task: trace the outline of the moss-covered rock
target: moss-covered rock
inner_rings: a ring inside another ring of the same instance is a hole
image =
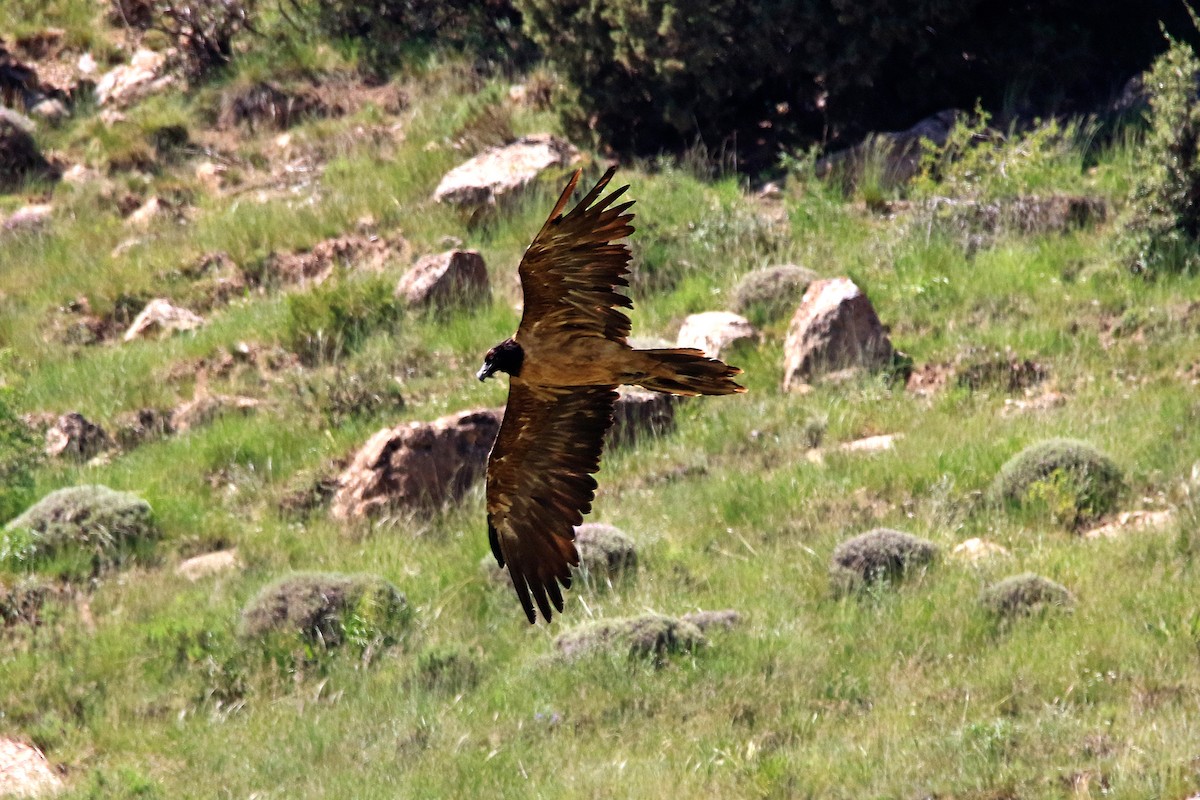
[[[324,649],[350,644],[362,649],[372,646],[385,646],[398,641],[411,616],[405,596],[394,585],[377,575],[365,574],[314,573],[293,574],[266,586],[242,609],[240,635],[246,639],[299,638],[312,647]]]
[[[149,504],[135,494],[117,491],[101,485],[84,485],[61,489],[51,493],[6,525],[0,536],[0,564],[22,571],[38,570],[68,578],[86,577],[138,555],[146,554],[160,535]]]
[[[1008,577],[985,589],[980,596],[980,603],[989,613],[1002,618],[1013,618],[1025,615],[1029,615],[1054,607],[1063,608],[1071,606],[1074,601],[1073,595],[1066,587],[1033,573],[1025,573]]]
[[[580,564],[576,571],[584,581],[601,582],[613,580],[636,571],[638,563],[636,549],[633,540],[616,527],[602,523],[584,523],[576,528],[575,542],[580,558]]]
[[[877,528],[843,542],[834,549],[831,560],[830,571],[831,584],[836,594],[848,593],[872,584],[899,581],[915,570],[922,568],[933,562],[938,555],[938,548],[932,542],[900,531],[884,528]]]
[[[623,654],[633,659],[648,659],[660,665],[672,654],[691,652],[707,644],[706,639],[696,625],[674,618],[653,613],[636,617],[601,620],[588,623],[559,635],[553,644],[564,659],[574,659],[598,653]]]
[[[813,270],[797,265],[778,265],[754,270],[743,276],[735,287],[733,293],[733,310],[747,318],[752,324],[759,326],[788,317],[795,312],[809,285],[820,277]]]
[[[1115,510],[1125,487],[1122,471],[1113,460],[1086,442],[1068,439],[1052,439],[1036,443],[1026,448],[1009,460],[1001,469],[993,483],[991,493],[995,501],[1014,507],[1043,508],[1056,522],[1077,528]]]

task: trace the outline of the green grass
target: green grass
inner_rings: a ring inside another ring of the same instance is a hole
[[[114,171],[112,189],[54,187],[55,219],[44,233],[0,238],[0,373],[20,412],[77,410],[110,429],[124,412],[191,400],[197,364],[239,345],[288,346],[295,313],[326,291],[265,292],[214,310],[199,331],[147,342],[69,347],[53,337],[54,309],[83,293],[102,314],[123,294],[169,297],[184,286],[177,270],[218,249],[244,267],[347,231],[366,213],[421,254],[441,250],[448,235],[484,253],[495,302],[444,314],[398,312],[312,367],[261,380],[253,370],[208,377],[208,392],[255,396],[263,405],[93,464],[36,464],[36,492],[96,482],[145,497],[163,533],[151,557],[50,603],[41,626],[0,628],[0,732],[34,740],[65,773],[69,797],[702,797],[1078,797],[1085,781],[1094,797],[1186,797],[1200,790],[1195,758],[1200,697],[1194,464],[1200,456],[1198,279],[1178,276],[1147,282],[1127,275],[1111,258],[1112,223],[1064,234],[1024,237],[1003,229],[978,248],[913,221],[915,215],[878,216],[833,188],[792,176],[775,227],[737,177],[701,178],[684,164],[627,165],[617,174],[636,201],[633,335],[672,340],[687,313],[725,308],[739,276],[764,265],[789,262],[856,279],[917,367],[1005,352],[1040,363],[1063,405],[1011,414],[1001,388],[947,388],[925,397],[865,376],[793,396],[781,393],[783,322],[738,355],[749,394],[681,404],[674,432],[605,455],[593,517],[623,528],[640,547],[638,575],[605,591],[576,588],[553,626],[528,627],[510,590],[488,584],[482,486],[447,510],[341,525],[320,512],[304,520],[283,516],[276,505],[289,488],[386,426],[504,402],[505,382],[473,379],[483,352],[517,326],[515,266],[560,191],[560,171],[497,214],[477,221],[429,200],[440,176],[466,156],[454,143],[506,120],[515,134],[555,128],[547,112],[502,108],[509,81],[436,57],[395,77],[410,100],[396,118],[376,111],[300,124],[290,134],[323,167],[311,193],[256,203],[248,194],[210,197],[194,183],[194,158],[161,161],[141,179]],[[266,584],[293,570],[380,574],[406,594],[414,616],[404,640],[365,663],[347,652],[307,662],[254,653],[235,640],[240,609]],[[1055,436],[1084,439],[1112,456],[1128,478],[1127,506],[1177,509],[1167,530],[1093,542],[983,497],[1002,464],[1028,444]],[[354,60],[308,40],[291,53],[257,53],[212,85],[147,102],[105,136],[90,110],[44,140],[73,161],[119,163],[160,123],[204,124],[223,85],[351,65]],[[732,607],[744,615],[741,627],[708,632],[712,646],[659,667],[601,656],[567,666],[552,659],[554,634],[591,619]],[[1085,137],[1042,137],[1024,151],[1012,136],[996,158],[1031,157],[998,182],[939,185],[985,196],[1069,190],[1120,202],[1130,183],[1136,136],[1084,153]],[[1012,555],[969,566],[948,557],[904,585],[839,599],[829,587],[829,555],[840,541],[881,525],[931,539],[944,553],[972,535],[1006,546]],[[1077,598],[1073,610],[999,625],[977,601],[984,586],[1025,571],[1063,583]],[[396,384],[404,405],[371,405],[335,416],[297,386],[351,374]],[[188,223],[159,220],[143,233],[127,229],[113,205],[120,193],[192,193]],[[236,545],[245,569],[191,583],[173,571],[183,557]],[[241,132],[236,149],[254,177],[270,166],[276,132]],[[836,444],[880,433],[902,433],[893,451],[868,456],[835,453]],[[25,3],[0,13],[0,21],[35,29],[42,5]],[[45,12],[83,35],[81,4]],[[399,125],[389,141],[354,134],[355,125]],[[816,430],[822,430],[823,465],[805,458]],[[393,283],[409,265],[394,262],[380,280]]]

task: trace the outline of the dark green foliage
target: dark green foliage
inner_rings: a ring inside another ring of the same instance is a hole
[[[405,596],[391,583],[374,574],[296,573],[267,586],[243,608],[240,632],[244,638],[286,643],[300,641],[311,655],[344,645],[350,645],[359,653],[397,643],[411,615]]]
[[[733,310],[746,317],[752,324],[759,326],[780,320],[793,314],[809,285],[820,277],[812,270],[798,265],[778,265],[755,270],[743,276],[733,290]]]
[[[572,659],[599,653],[626,655],[632,659],[648,659],[660,667],[670,655],[691,652],[708,644],[706,638],[695,625],[675,618],[654,614],[647,614],[637,617],[600,620],[585,624],[559,635],[555,640],[555,646],[564,659]]]
[[[938,554],[938,549],[932,542],[900,531],[884,528],[877,528],[843,542],[834,549],[831,559],[830,572],[831,584],[836,594],[844,594],[882,582],[896,582],[934,561]]]
[[[1150,96],[1149,130],[1143,147],[1138,151],[1139,159],[1128,212],[1123,220],[1121,244],[1122,254],[1129,268],[1138,273],[1153,274],[1157,272],[1195,272],[1200,263],[1200,101],[1197,97],[1200,62],[1192,48],[1184,42],[1172,42],[1169,50],[1156,60],[1143,79]]]
[[[1086,442],[1068,439],[1052,439],[1032,444],[1010,459],[1001,469],[993,483],[991,491],[994,499],[1014,507],[1033,507],[1048,512],[1055,521],[1073,527],[1078,527],[1115,510],[1125,487],[1122,471],[1110,458]]]
[[[343,355],[353,350],[373,332],[398,321],[401,315],[401,306],[394,297],[392,285],[384,279],[372,276],[358,279],[341,276],[327,281],[307,292],[291,294],[287,297],[286,345],[310,363]]]
[[[978,97],[991,108],[1021,102],[1023,112],[1049,112],[1063,96],[1103,97],[1162,47],[1156,21],[1167,18],[1176,30],[1187,24],[1181,8],[1164,0],[1136,4],[1118,0],[1087,4],[1072,0],[1054,0],[1033,4],[883,0],[854,3],[823,0],[725,0],[704,4],[685,4],[672,0],[517,0],[528,34],[563,74],[574,109],[567,120],[582,134],[594,130],[610,147],[642,153],[684,149],[699,139],[711,149],[733,148],[743,153],[802,138],[837,142],[869,130],[899,130],[938,110],[970,107]]]
[[[32,499],[34,485],[33,468],[41,457],[41,450],[33,431],[15,413],[11,405],[12,391],[0,387],[0,521],[9,520],[29,504]]]
[[[67,578],[87,578],[106,568],[120,564],[130,557],[145,553],[160,535],[148,503],[133,493],[115,491],[103,485],[84,485],[61,489],[51,493],[6,525],[0,536],[0,564],[10,569],[24,571],[40,570]]]
[[[287,4],[304,16],[314,16],[319,27],[331,36],[355,41],[372,66],[385,67],[395,64],[416,47],[440,47],[502,62],[518,61],[531,55],[530,45],[521,32],[521,16],[509,0],[379,0],[375,3],[356,0],[287,0]]]
[[[1006,578],[987,588],[981,593],[980,603],[989,612],[997,617],[1010,618],[1033,614],[1051,607],[1067,607],[1073,604],[1074,598],[1069,590],[1057,583],[1032,573],[1024,573]]]

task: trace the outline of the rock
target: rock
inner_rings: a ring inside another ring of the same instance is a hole
[[[264,271],[268,278],[284,284],[302,286],[322,283],[339,267],[357,270],[382,271],[388,262],[395,258],[405,258],[408,252],[408,244],[402,237],[384,238],[379,236],[351,234],[320,241],[307,250],[284,253],[271,253],[266,260]]]
[[[143,338],[155,333],[170,333],[195,329],[205,323],[204,319],[190,310],[174,306],[166,299],[159,298],[150,301],[137,316],[123,336],[125,343],[139,338]]]
[[[331,507],[331,515],[337,519],[361,518],[393,508],[409,510],[431,509],[459,499],[473,483],[485,474],[487,458],[500,426],[501,413],[494,410],[475,410],[449,415],[428,423],[411,422],[376,432],[353,458],[349,466],[338,478],[338,488]]]
[[[229,128],[245,123],[254,130],[263,125],[279,130],[284,130],[314,116],[325,116],[327,112],[324,104],[313,90],[286,91],[276,84],[264,80],[247,85],[236,86],[225,91],[221,98],[221,106],[218,118],[218,127]]]
[[[238,557],[237,550],[235,548],[224,550],[216,551],[193,557],[181,562],[176,569],[176,574],[194,582],[202,578],[232,570],[241,566]]]
[[[786,264],[758,269],[744,275],[733,290],[733,310],[753,320],[760,325],[779,319],[794,311],[801,301],[809,286],[820,278],[813,270],[798,265]]]
[[[162,75],[165,63],[165,55],[144,48],[136,51],[128,65],[120,65],[110,70],[100,78],[95,91],[97,102],[100,106],[115,105],[125,106],[163,89],[174,81],[173,75]]]
[[[79,461],[87,461],[111,445],[111,439],[105,431],[76,412],[70,412],[59,417],[54,425],[47,430],[45,453],[53,457],[65,455]]]
[[[184,432],[192,428],[208,424],[221,415],[229,411],[249,412],[258,408],[262,401],[255,398],[202,393],[180,406],[171,413],[169,427],[172,432]]]
[[[451,250],[441,253],[422,257],[400,280],[395,291],[395,296],[403,300],[411,307],[431,307],[469,306],[490,299],[490,286],[486,264],[477,250]]]
[[[194,174],[199,183],[208,191],[213,194],[219,194],[223,187],[224,176],[227,171],[225,166],[206,160],[195,167]]]
[[[4,737],[0,737],[0,795],[31,798],[50,795],[61,791],[64,787],[63,782],[54,771],[45,757],[36,747]]]
[[[816,166],[817,174],[822,177],[837,173],[848,186],[857,185],[867,169],[878,170],[878,180],[885,186],[893,186],[906,182],[919,172],[922,152],[922,140],[928,140],[938,147],[943,146],[962,112],[952,109],[938,112],[921,120],[907,130],[894,132],[879,132],[870,134],[859,144],[819,160]]]
[[[53,210],[53,206],[49,204],[35,204],[24,206],[11,214],[3,223],[3,230],[15,232],[29,232],[42,229],[50,220]]]
[[[65,104],[60,100],[56,98],[45,98],[30,108],[29,113],[33,116],[44,120],[53,125],[57,125],[69,116],[69,111]]]
[[[1105,222],[1109,215],[1108,203],[1104,198],[1074,195],[1051,195],[1047,196],[1023,196],[988,201],[941,197],[930,200],[924,207],[925,226],[929,226],[931,221],[939,228],[960,236],[980,236],[989,237],[1001,231],[1012,231],[1026,236],[1061,233]]]
[[[980,603],[989,612],[998,617],[1010,619],[1030,615],[1054,607],[1064,608],[1072,605],[1074,601],[1073,595],[1067,588],[1057,583],[1032,573],[1025,573],[1006,578],[987,588],[981,593]]]
[[[1067,397],[1059,391],[1049,390],[1038,394],[1028,395],[1023,399],[1006,398],[1003,407],[1000,412],[1001,416],[1010,416],[1020,413],[1046,411],[1066,405]]]
[[[894,351],[888,336],[870,302],[857,286],[847,277],[816,281],[810,285],[792,319],[785,344],[785,373],[783,387],[785,391],[793,391],[809,379],[833,371],[858,366],[874,370],[890,364]]]
[[[675,408],[682,398],[665,393],[655,392],[631,386],[621,386],[619,390],[619,396],[614,408],[614,423],[606,438],[606,445],[610,447],[631,446],[644,435],[660,435],[673,429]]]
[[[9,568],[27,572],[46,564],[64,577],[88,578],[100,568],[118,564],[159,537],[159,532],[148,503],[132,493],[115,491],[103,485],[83,485],[60,489],[47,495],[5,526],[0,534],[0,558]]]
[[[20,625],[33,627],[41,624],[43,620],[43,611],[48,601],[61,597],[70,591],[65,587],[44,579],[27,577],[16,581],[8,585],[0,581],[0,636],[5,627]],[[3,796],[4,781],[0,780],[0,796]],[[0,757],[0,779],[4,775],[2,761]]]
[[[1055,521],[1075,529],[1114,511],[1125,489],[1123,472],[1113,460],[1088,443],[1069,439],[1048,439],[1028,446],[1004,464],[993,482],[990,492],[994,502],[1014,507],[1033,506],[1046,512]]]
[[[434,202],[470,207],[479,207],[493,205],[523,189],[547,168],[567,166],[581,159],[577,149],[569,143],[550,134],[538,134],[523,137],[510,144],[488,150],[453,169],[443,177],[433,195]]]
[[[654,614],[647,614],[638,617],[609,619],[586,623],[555,638],[554,645],[563,659],[572,660],[600,653],[626,656],[632,659],[648,659],[661,666],[669,655],[691,652],[708,644],[702,632],[694,624],[670,617]]]
[[[250,282],[246,275],[226,252],[216,251],[204,254],[195,261],[180,270],[182,276],[194,282],[187,295],[200,310],[210,309],[227,303],[246,294],[251,288]]]
[[[728,630],[740,625],[742,621],[742,616],[738,611],[731,609],[704,611],[692,612],[684,615],[680,620],[694,625],[703,632],[711,628],[722,628]]]
[[[164,207],[157,196],[152,196],[144,202],[144,203],[129,214],[125,221],[126,225],[143,228],[148,226],[152,221],[160,215]]]
[[[719,359],[724,351],[739,342],[752,341],[757,337],[757,332],[747,319],[731,312],[721,311],[713,311],[688,315],[678,334],[676,345],[682,348],[693,348],[702,350],[709,358]]]
[[[66,183],[73,185],[83,185],[100,180],[100,175],[98,171],[89,168],[82,164],[75,164],[65,171],[62,176],[62,180]]]
[[[1168,526],[1174,521],[1176,515],[1170,510],[1162,510],[1156,511],[1141,510],[1120,513],[1116,520],[1086,531],[1081,535],[1087,539],[1114,538],[1129,533],[1159,530]]]
[[[1010,555],[1009,551],[999,544],[977,537],[973,537],[958,544],[951,550],[951,556],[958,560],[970,563],[975,563],[992,558]]]
[[[355,642],[387,645],[397,641],[411,618],[411,611],[404,595],[391,583],[379,576],[370,574],[299,573],[291,575],[265,587],[243,608],[239,633],[244,639],[265,639],[279,634],[288,639],[296,636],[321,649],[337,647],[345,643],[347,631],[353,631]]]
[[[833,551],[830,568],[831,583],[836,594],[844,594],[882,581],[898,582],[914,571],[932,563],[938,555],[938,548],[932,542],[900,531],[884,528],[877,528],[840,543]]]
[[[636,570],[638,561],[635,545],[629,537],[614,526],[602,523],[583,523],[575,528],[575,545],[580,558],[579,570],[586,580],[611,581]]]
[[[174,428],[171,419],[171,412],[153,408],[143,408],[120,416],[117,420],[116,439],[121,448],[128,450],[150,440],[161,438],[174,432]]]

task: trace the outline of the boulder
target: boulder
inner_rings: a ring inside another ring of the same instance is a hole
[[[148,227],[152,221],[161,215],[165,207],[157,196],[152,196],[135,209],[126,217],[125,222],[127,226],[142,228]]]
[[[734,313],[725,311],[711,311],[689,315],[685,320],[679,332],[676,343],[678,347],[701,349],[709,358],[719,359],[725,351],[737,343],[754,340],[758,333],[746,318]]]
[[[938,548],[931,542],[904,532],[885,528],[877,528],[843,542],[834,549],[831,559],[830,576],[835,593],[842,594],[884,581],[897,582],[916,570],[930,564],[938,556]]]
[[[53,211],[53,206],[49,204],[34,204],[21,207],[12,213],[3,223],[2,227],[4,231],[21,232],[37,231],[45,227],[51,218]]]
[[[584,624],[561,634],[553,642],[563,660],[573,660],[594,654],[605,653],[636,659],[648,659],[661,666],[669,655],[691,652],[709,643],[697,626],[679,619],[656,614],[646,614],[638,617],[600,620]]]
[[[175,306],[165,299],[159,298],[150,301],[137,316],[123,336],[125,343],[140,338],[144,338],[156,333],[170,333],[191,330],[203,325],[206,320],[189,310]]]
[[[100,106],[112,105],[125,106],[161,90],[173,82],[174,76],[163,74],[166,59],[163,54],[143,48],[136,51],[129,64],[116,66],[99,78],[95,91],[97,102]]]
[[[490,298],[490,287],[486,264],[477,250],[451,250],[442,253],[424,256],[400,279],[394,295],[411,307],[445,307],[478,303]]]
[[[176,569],[176,574],[193,582],[205,577],[232,570],[240,566],[236,548],[207,553],[187,559],[180,563]]]
[[[743,276],[733,290],[733,310],[761,324],[766,324],[793,312],[802,299],[810,284],[820,279],[816,272],[803,266],[784,264],[757,269]]]
[[[674,429],[675,407],[682,399],[674,395],[623,385],[619,390],[619,396],[614,408],[614,424],[607,434],[606,445],[612,447],[629,446],[645,435],[659,435]]]
[[[810,285],[792,319],[785,344],[785,372],[783,386],[785,391],[796,390],[813,377],[851,367],[881,368],[890,363],[894,350],[885,330],[867,296],[848,277],[817,281]]]
[[[431,422],[411,422],[379,431],[353,456],[350,465],[340,474],[330,513],[337,519],[361,518],[393,508],[410,510],[433,509],[460,498],[472,484],[485,475],[487,458],[500,426],[501,414],[498,410],[472,410],[446,416]]]
[[[77,412],[70,412],[60,416],[55,423],[47,430],[45,452],[50,456],[65,456],[81,461],[85,461],[95,456],[111,445],[111,439],[103,429],[89,421]]]
[[[50,795],[61,791],[65,786],[40,750],[31,745],[8,738],[0,737],[0,791],[3,795],[30,798]]]
[[[940,147],[946,143],[950,132],[963,113],[950,108],[930,115],[904,131],[870,133],[860,144],[821,159],[816,164],[817,174],[822,177],[837,173],[848,186],[858,185],[868,169],[877,169],[880,182],[886,186],[895,186],[908,181],[920,171],[923,140],[927,140]]]
[[[184,432],[192,428],[210,423],[218,417],[230,411],[250,412],[258,408],[262,401],[251,397],[233,396],[200,392],[191,400],[181,405],[171,413],[168,427],[171,432]]]
[[[163,437],[174,432],[170,412],[154,408],[144,408],[124,413],[117,419],[116,436],[118,444],[124,449],[131,449],[147,441]]]
[[[404,595],[391,583],[376,574],[296,573],[265,587],[243,608],[239,633],[245,639],[263,639],[278,635],[288,638],[297,637],[322,649],[344,645],[352,632],[355,643],[366,646],[372,643],[389,644],[397,640],[411,618],[411,611]]]
[[[548,168],[568,166],[580,160],[580,154],[572,144],[550,134],[538,134],[523,137],[510,144],[489,149],[455,168],[445,175],[434,192],[433,198],[436,202],[468,207],[480,207],[493,205],[523,189]]]
[[[1009,551],[997,543],[977,537],[973,537],[963,541],[954,547],[951,552],[951,557],[957,560],[969,563],[977,563],[988,559],[1010,555]]]

